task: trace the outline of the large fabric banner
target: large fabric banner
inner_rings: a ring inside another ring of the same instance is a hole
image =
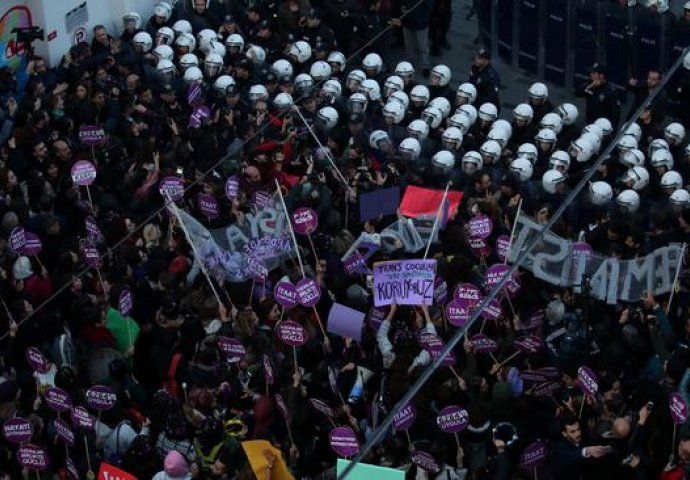
[[[635,302],[640,300],[645,292],[651,292],[655,295],[667,293],[671,290],[682,249],[681,245],[675,244],[660,248],[645,256],[629,260],[621,260],[594,252],[582,256],[578,245],[551,232],[547,232],[528,254],[522,266],[533,273],[536,277],[554,285],[582,288],[587,286],[595,298],[614,304],[620,301],[627,302]],[[540,234],[543,227],[525,215],[521,215],[518,220],[514,242],[509,255],[509,262],[514,262],[525,250],[527,245]]]

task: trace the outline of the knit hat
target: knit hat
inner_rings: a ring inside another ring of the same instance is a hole
[[[180,453],[173,450],[167,454],[164,460],[164,470],[168,480],[186,480],[191,478],[190,468],[184,456]]]
[[[12,271],[14,278],[18,280],[24,280],[30,277],[33,273],[30,260],[24,256],[20,256],[15,262],[13,266]]]

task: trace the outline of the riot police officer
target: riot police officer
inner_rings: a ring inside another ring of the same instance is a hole
[[[586,102],[586,123],[592,123],[597,119],[603,117],[609,119],[615,129],[619,122],[621,103],[619,97],[608,82],[607,75],[607,70],[605,66],[595,62],[590,71],[590,82],[585,84],[575,91],[576,96],[584,97]]]

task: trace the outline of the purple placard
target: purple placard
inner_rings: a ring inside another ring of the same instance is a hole
[[[320,400],[312,397],[309,401],[310,405],[316,410],[323,414],[325,416],[329,418],[333,418],[333,410],[324,402]]]
[[[80,480],[80,476],[75,464],[74,463],[72,459],[68,457],[65,462],[65,467],[70,478],[70,480]]]
[[[330,446],[337,454],[346,457],[356,455],[360,447],[356,436],[353,430],[347,426],[342,426],[332,429],[329,435]]]
[[[490,246],[486,241],[487,240],[477,237],[470,237],[468,240],[469,245],[474,255],[480,258],[488,257],[491,253],[492,250]]]
[[[503,264],[494,264],[488,268],[485,274],[485,278],[487,287],[487,290],[491,290],[496,285],[501,282],[502,279],[507,273],[510,268],[510,266]]]
[[[343,264],[344,271],[351,276],[355,276],[359,275],[358,270],[364,266],[365,262],[364,258],[359,251],[355,250],[350,256],[346,258]]]
[[[263,365],[266,381],[269,385],[273,385],[275,380],[275,371],[272,363],[269,357],[265,353],[263,356]]]
[[[538,370],[523,370],[519,375],[525,382],[537,384],[535,383],[541,383],[547,381],[546,375],[542,372]]]
[[[182,178],[175,176],[167,176],[159,183],[159,192],[164,199],[175,202],[183,198],[185,191],[185,186],[184,181]]]
[[[669,408],[670,412],[673,422],[677,425],[681,425],[685,423],[688,417],[688,406],[681,394],[677,392],[673,392],[669,398]]]
[[[26,245],[26,233],[25,229],[21,226],[16,226],[11,232],[9,238],[9,246],[12,251],[17,252],[21,252],[22,248]]]
[[[547,380],[556,381],[561,381],[563,374],[557,367],[541,367],[543,368],[536,369],[543,374]]]
[[[94,125],[82,125],[79,130],[78,135],[79,141],[83,144],[89,146],[95,146],[105,142],[106,136],[105,130],[101,127]]]
[[[3,425],[3,434],[6,439],[11,442],[20,444],[29,442],[33,435],[33,425],[30,421],[20,417],[14,417],[6,421]]]
[[[129,316],[133,309],[133,295],[129,289],[123,289],[119,297],[118,304],[118,309],[121,315],[125,317]]]
[[[99,228],[95,219],[90,215],[85,218],[85,227],[87,238],[95,242],[97,242],[101,238],[102,234]]]
[[[587,265],[588,261],[592,258],[593,253],[593,248],[587,243],[583,241],[579,241],[577,242],[573,242],[572,247],[572,264],[576,269],[580,262],[580,259],[583,258],[584,265]]]
[[[252,200],[258,210],[261,210],[274,208],[275,204],[275,201],[273,197],[270,193],[261,190],[257,190],[252,196]]]
[[[96,385],[86,391],[85,398],[87,405],[96,410],[103,411],[113,408],[117,400],[117,395],[110,387],[103,385]]]
[[[470,317],[469,307],[460,306],[456,300],[451,300],[446,306],[446,313],[448,322],[455,326],[462,328],[466,325]]]
[[[581,366],[577,372],[577,384],[584,394],[592,395],[593,396],[597,394],[598,390],[597,377],[593,370],[586,366]]]
[[[498,347],[497,343],[492,339],[482,334],[477,334],[469,338],[470,340],[471,347],[475,352],[482,353],[492,353],[497,351]]]
[[[407,405],[397,412],[396,412],[394,416],[393,425],[396,430],[408,430],[414,423],[416,419],[417,413],[415,406],[411,404],[407,404]]]
[[[531,335],[527,335],[514,340],[514,346],[520,351],[526,353],[536,353],[543,347],[544,343],[542,339],[538,337]]]
[[[285,403],[283,397],[279,394],[275,394],[274,398],[276,403],[276,405],[281,414],[286,420],[290,420],[290,415],[288,411]]]
[[[437,276],[434,281],[434,300],[436,305],[442,305],[446,303],[448,294],[448,286],[446,281],[441,277]]]
[[[365,319],[364,313],[336,302],[332,306],[329,312],[327,323],[327,331],[345,338],[350,338],[358,342],[361,341],[363,324]]]
[[[225,189],[225,195],[229,201],[234,201],[238,197],[239,191],[239,179],[235,176],[231,176],[226,180]]]
[[[545,317],[545,310],[542,309],[537,311],[530,315],[525,323],[524,328],[528,330],[536,329],[541,327],[544,321]]]
[[[73,424],[78,427],[86,429],[93,430],[95,425],[95,420],[84,407],[78,406],[73,408],[71,412],[71,419]]]
[[[32,369],[37,372],[43,374],[49,370],[50,366],[49,362],[39,349],[35,347],[28,347],[25,353],[25,356]]]
[[[202,97],[202,90],[200,85],[196,83],[189,85],[187,92],[187,101],[189,106],[196,107],[199,101]]]
[[[16,454],[19,464],[31,471],[42,471],[48,468],[50,462],[48,455],[45,449],[39,446],[31,444],[27,444],[19,447]]]
[[[468,222],[469,232],[469,237],[477,237],[482,239],[486,239],[490,236],[493,229],[493,225],[492,221],[488,216],[484,215],[479,215],[474,217]]]
[[[26,242],[20,253],[24,255],[31,256],[36,256],[41,252],[42,248],[42,244],[40,238],[36,234],[26,231]]]
[[[75,442],[75,435],[72,429],[68,423],[61,419],[58,418],[54,420],[54,425],[57,435],[65,444],[69,446],[73,446]]]
[[[100,254],[96,246],[88,242],[83,245],[82,250],[85,262],[88,267],[97,269],[101,267],[102,263],[101,259]]]
[[[197,197],[198,203],[198,207],[202,214],[208,218],[213,219],[217,218],[220,214],[220,209],[219,204],[216,198],[209,194],[202,193]]]
[[[536,386],[532,392],[535,396],[539,397],[543,397],[552,395],[561,385],[557,382],[545,382]]]
[[[372,329],[377,333],[381,324],[385,319],[388,313],[388,310],[382,307],[372,307],[369,311],[368,318],[368,322]]]
[[[289,309],[295,307],[298,303],[298,295],[295,286],[288,281],[280,280],[274,288],[274,298],[276,302],[284,308]]]
[[[395,214],[400,204],[400,187],[397,186],[383,189],[376,189],[370,192],[362,193],[358,195],[360,208],[360,221],[363,222],[379,217],[381,215],[386,215]]]
[[[481,313],[482,317],[487,320],[496,321],[503,317],[503,310],[499,300],[493,299],[486,304]]]
[[[89,160],[79,160],[71,167],[71,177],[74,184],[81,186],[89,186],[95,181],[97,174],[95,166]]]
[[[436,474],[440,472],[440,467],[438,463],[434,458],[434,457],[427,453],[422,451],[415,450],[411,455],[411,459],[414,464],[423,470],[432,474]]]
[[[436,423],[441,430],[446,433],[456,433],[462,431],[468,424],[469,420],[468,413],[465,409],[458,406],[448,406],[440,411],[436,419]]]
[[[280,324],[277,329],[277,336],[282,342],[290,346],[302,346],[307,340],[306,331],[300,324],[294,321],[288,320]]]
[[[193,111],[190,116],[189,121],[189,127],[194,128],[200,128],[204,121],[210,118],[210,110],[207,106],[203,105],[198,105]]]
[[[417,336],[417,340],[420,346],[424,349],[430,352],[433,351],[438,351],[444,349],[444,344],[443,340],[434,333],[427,332],[423,332]]]
[[[69,393],[62,389],[57,387],[49,387],[45,392],[44,397],[46,404],[52,409],[57,412],[63,412],[72,409],[72,401]]]
[[[541,441],[538,441],[531,444],[525,449],[520,458],[520,464],[521,468],[527,471],[531,471],[536,469],[546,460],[547,452],[547,447],[545,443]]]
[[[374,305],[379,306],[392,304],[405,305],[431,305],[434,300],[434,284],[436,269],[436,260],[413,259],[376,262],[373,267],[373,283]]]
[[[501,261],[506,262],[506,258],[507,258],[509,254],[510,244],[510,237],[507,235],[502,235],[497,237],[495,245],[496,249],[496,253],[498,257]]]
[[[455,365],[457,360],[455,355],[452,349],[443,359],[440,364],[440,366],[449,367]],[[436,350],[429,350],[431,357],[434,362],[441,354],[443,348]]]
[[[306,307],[314,307],[319,302],[321,295],[321,289],[315,280],[310,278],[304,278],[297,283],[296,288],[299,303]]]
[[[456,286],[453,293],[453,297],[458,304],[466,307],[467,308],[476,306],[480,302],[482,297],[480,289],[474,285],[469,283],[463,283]]]
[[[356,273],[363,274],[371,274],[371,271],[367,268],[366,263],[380,248],[380,245],[367,241],[363,241],[358,244],[356,249],[363,257],[364,263],[359,266],[355,271]]]
[[[218,336],[218,345],[220,350],[224,355],[228,363],[238,363],[246,354],[246,350],[242,343],[238,339],[222,336]]]
[[[309,235],[317,229],[318,225],[318,217],[316,213],[312,208],[303,207],[295,210],[292,214],[293,227],[295,232],[301,235]]]

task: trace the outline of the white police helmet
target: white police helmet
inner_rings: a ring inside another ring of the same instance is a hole
[[[323,96],[332,99],[336,99],[336,100],[340,98],[342,94],[342,87],[339,81],[335,79],[330,79],[323,83],[321,90]]]
[[[330,130],[336,126],[339,120],[339,115],[336,109],[329,106],[327,106],[320,109],[317,114],[317,118],[323,127],[326,131]]]
[[[163,18],[166,22],[170,19],[173,10],[171,6],[168,2],[159,2],[154,5],[153,12],[154,16]]]
[[[613,191],[611,187],[607,182],[601,181],[594,182],[590,182],[589,186],[590,198],[594,205],[602,206],[607,204],[613,197]]]
[[[312,54],[312,49],[309,43],[302,41],[297,41],[290,45],[288,51],[288,55],[294,58],[298,63],[302,64],[307,62],[311,58]]]
[[[526,158],[533,164],[535,163],[538,157],[538,151],[535,145],[531,143],[522,143],[518,148],[516,155],[518,157]]]
[[[664,150],[669,151],[669,146],[665,139],[659,138],[652,140],[648,149],[648,157],[652,157],[655,152],[659,150]]]
[[[634,122],[629,125],[625,131],[624,135],[631,135],[639,142],[641,138],[642,134],[642,132],[641,127],[636,123]]]
[[[390,101],[383,107],[382,112],[384,118],[388,118],[392,119],[393,123],[397,124],[403,120],[405,115],[405,111],[402,105],[398,102]]]
[[[404,90],[404,82],[402,78],[396,75],[393,75],[388,77],[384,83],[384,89],[383,94],[386,99],[394,92],[400,91]]]
[[[462,131],[463,135],[467,133],[471,125],[470,120],[468,116],[461,113],[457,113],[450,117],[449,116],[447,123],[449,127],[453,127],[458,128]]]
[[[528,124],[532,121],[534,114],[533,108],[529,104],[525,103],[521,103],[516,106],[513,110],[513,116],[516,121],[521,121]]]
[[[627,151],[634,148],[638,148],[638,141],[633,135],[625,134],[620,139],[618,142],[617,147],[620,153]]]
[[[245,44],[244,38],[239,34],[234,33],[228,36],[225,43],[228,48],[237,48],[241,52],[244,50]]]
[[[609,119],[602,117],[595,120],[594,123],[600,127],[603,133],[603,136],[606,137],[612,134],[613,132],[613,128],[612,124]]]
[[[493,104],[488,102],[481,105],[478,111],[478,118],[483,121],[488,122],[494,122],[498,116],[498,112],[497,107]],[[461,106],[460,108],[465,107]]]
[[[399,151],[402,158],[407,161],[414,161],[420,156],[421,152],[421,145],[418,139],[413,137],[409,137],[401,141],[398,147],[398,151]]]
[[[553,145],[556,143],[557,139],[556,133],[552,129],[546,128],[542,128],[537,134],[535,138],[537,142],[549,143]]]
[[[172,61],[174,57],[174,53],[171,47],[167,45],[159,45],[154,48],[153,52],[157,60],[168,60]]]
[[[642,151],[636,148],[634,148],[625,152],[619,159],[622,164],[627,167],[630,168],[637,166],[644,166],[645,161],[645,157]]]
[[[316,82],[320,82],[326,80],[331,76],[332,72],[331,66],[325,61],[320,60],[314,62],[311,67],[309,72],[311,76]]]
[[[679,145],[683,142],[686,133],[683,125],[677,122],[673,122],[667,126],[664,130],[664,136],[669,145],[675,146]]]
[[[277,77],[282,78],[292,77],[294,72],[293,66],[288,60],[282,59],[277,59],[271,66],[271,70]]]
[[[527,159],[522,157],[517,157],[511,162],[510,167],[510,171],[514,173],[518,178],[522,182],[526,182],[530,180],[533,174],[533,166],[531,162]]]
[[[263,100],[268,100],[269,96],[269,93],[265,86],[261,84],[257,84],[251,86],[249,90],[248,95],[249,100],[253,103]]]
[[[620,192],[616,198],[616,204],[624,210],[630,213],[633,213],[638,210],[640,203],[640,199],[639,194],[635,191],[631,189],[627,189]]]
[[[415,105],[419,107],[427,105],[430,99],[430,94],[429,90],[426,86],[422,85],[417,85],[410,91],[410,101]]]
[[[193,30],[192,26],[189,21],[185,20],[178,20],[173,24],[172,28],[175,33],[178,37],[183,34],[192,34]]]
[[[365,74],[362,70],[354,69],[348,74],[346,82],[346,88],[350,90],[357,90],[363,81],[367,78]]]
[[[188,53],[181,56],[179,64],[183,71],[191,67],[198,67],[199,63],[198,59],[196,55],[192,53]]]
[[[278,111],[286,111],[290,109],[294,104],[293,98],[290,94],[286,93],[280,93],[273,99],[273,104]]]
[[[149,33],[145,32],[138,32],[133,36],[132,42],[136,48],[138,48],[142,53],[146,53],[150,51],[153,44],[153,41]]]
[[[377,75],[381,72],[383,65],[383,61],[380,55],[376,53],[368,53],[364,58],[362,62],[363,69],[366,71],[371,72],[370,75]]]
[[[657,149],[652,155],[650,159],[650,165],[655,168],[660,167],[664,167],[668,170],[672,169],[674,164],[674,160],[672,154],[667,150],[661,149]]]
[[[562,127],[562,118],[558,114],[554,113],[548,113],[543,116],[540,122],[540,126],[542,129],[547,128],[553,130],[557,134],[561,133]]]
[[[429,83],[430,85],[443,87],[449,84],[452,76],[450,68],[446,65],[440,64],[433,67],[431,71]]]
[[[189,85],[196,84],[201,84],[203,81],[203,74],[201,70],[197,67],[190,67],[185,70],[183,77],[185,83]]]
[[[214,52],[209,52],[204,61],[204,68],[206,75],[212,78],[218,75],[221,71],[223,67],[223,58],[218,54]]]
[[[332,69],[334,63],[341,72],[346,66],[346,57],[342,52],[338,51],[332,51],[328,56],[326,61],[331,64]]]
[[[478,117],[478,112],[474,105],[466,104],[459,107],[456,111],[456,113],[462,114],[468,117],[471,126],[475,124]]]
[[[409,106],[409,96],[403,91],[397,91],[399,92],[394,92],[390,95],[389,100],[390,101],[395,101],[401,104],[405,110],[407,110]]]
[[[174,45],[175,37],[175,32],[169,27],[165,26],[158,29],[156,33],[155,39],[157,44],[164,44],[170,46]]]
[[[381,98],[380,87],[377,81],[373,79],[365,79],[361,84],[359,90],[360,92],[365,94],[369,101],[378,102]]]
[[[483,160],[482,156],[479,152],[475,151],[467,151],[463,156],[461,163],[463,172],[468,175],[471,175],[477,171],[483,169]]]
[[[429,125],[424,121],[420,119],[413,120],[408,126],[407,131],[409,136],[417,139],[421,142],[427,138],[429,133]]]
[[[395,74],[399,76],[405,80],[410,78],[414,75],[415,71],[413,66],[410,62],[405,61],[399,62],[396,66],[394,70]]]
[[[556,111],[562,119],[564,125],[569,126],[575,124],[579,116],[579,112],[577,107],[571,103],[563,103],[557,107]]]
[[[636,166],[631,168],[626,171],[623,178],[624,182],[632,181],[632,188],[637,191],[644,189],[649,183],[649,174],[645,168],[640,166]]]
[[[460,128],[454,127],[448,127],[443,133],[441,138],[443,147],[448,150],[457,150],[461,147],[463,140],[463,134]]]
[[[202,29],[197,35],[197,44],[198,48],[202,53],[207,54],[209,50],[211,42],[218,40],[218,36],[216,32],[210,29]]]
[[[456,98],[460,98],[464,99],[465,103],[469,104],[473,104],[477,97],[477,88],[472,84],[467,82],[460,85],[459,86],[456,93]]]
[[[314,84],[312,77],[306,73],[301,73],[295,77],[294,84],[294,90],[297,95],[301,96],[305,95],[309,95]]]
[[[381,130],[374,130],[369,137],[369,144],[372,149],[381,149],[382,143],[391,142],[389,135],[385,131]]]
[[[667,172],[662,175],[660,182],[661,187],[665,189],[672,189],[676,190],[682,188],[683,184],[682,176],[677,172],[672,170]]]
[[[440,169],[445,172],[451,171],[455,164],[455,155],[451,152],[447,150],[441,150],[433,156],[431,161],[432,165]]]
[[[139,29],[141,25],[141,17],[139,13],[132,11],[125,13],[122,17],[123,26],[127,26],[128,23],[133,23],[135,29]]]
[[[183,33],[178,35],[175,41],[175,44],[178,49],[187,48],[187,52],[189,53],[193,52],[196,48],[196,41],[195,37],[191,34],[187,33]]]
[[[348,109],[350,113],[363,113],[367,110],[368,102],[366,96],[363,94],[358,92],[351,95],[348,100]]]
[[[568,171],[570,166],[571,159],[569,154],[562,150],[555,150],[551,155],[549,159],[549,163],[550,169],[554,169],[559,170],[564,173]]]
[[[443,97],[435,97],[429,102],[429,106],[437,108],[442,112],[443,118],[446,118],[449,114],[451,109],[451,105],[447,98]]]
[[[501,148],[505,148],[510,138],[510,131],[499,125],[498,127],[494,124],[490,130],[487,135],[487,140],[492,140],[497,142],[501,147]]]
[[[213,85],[214,90],[221,96],[224,96],[230,93],[234,93],[236,85],[234,78],[228,75],[220,75],[215,81]]]
[[[545,172],[542,178],[542,186],[546,192],[552,194],[556,194],[557,189],[558,185],[565,182],[566,177],[561,171],[551,169]]]
[[[256,45],[250,44],[245,52],[245,56],[249,59],[254,63],[260,64],[265,62],[266,58],[266,53],[263,47]]]
[[[502,152],[502,148],[499,143],[493,140],[487,140],[480,147],[479,151],[483,158],[486,163],[496,163],[499,159]]]
[[[680,188],[681,189],[674,190],[671,194],[669,198],[670,202],[673,206],[679,207],[683,209],[690,207],[690,194],[687,190]]]
[[[548,89],[546,85],[540,82],[536,82],[531,85],[528,90],[528,97],[533,99],[546,100],[548,97]]]

